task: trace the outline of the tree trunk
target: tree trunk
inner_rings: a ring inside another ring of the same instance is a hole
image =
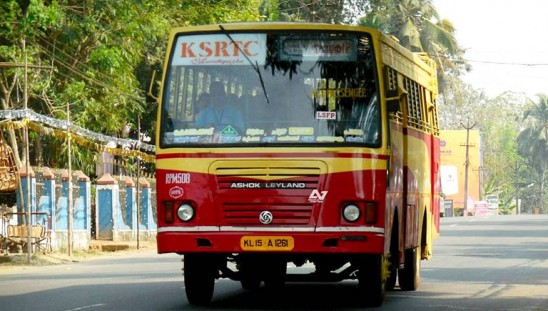
[[[8,130],[8,131],[10,142],[10,144],[13,150],[16,163],[18,168],[21,168],[24,162],[23,161],[20,156],[18,145],[16,137],[15,130],[12,129]]]
[[[9,142],[14,154],[15,160],[18,168],[20,168],[23,162],[21,160],[19,153],[18,145],[16,137],[15,130],[11,129],[8,129],[7,131],[9,138]],[[2,88],[4,94],[3,95],[2,106],[3,110],[10,110],[12,106],[8,104],[11,102],[10,98],[9,93],[5,92],[5,88]]]

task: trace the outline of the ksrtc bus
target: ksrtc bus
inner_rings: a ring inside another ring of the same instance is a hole
[[[227,278],[241,282],[243,288],[253,290],[263,287],[278,289],[287,282],[356,280],[358,296],[367,305],[377,306],[382,304],[386,290],[394,289],[398,281],[401,290],[415,290],[419,285],[421,259],[428,259],[432,253],[432,241],[439,233],[439,134],[436,103],[437,83],[435,63],[424,54],[415,54],[405,49],[393,38],[374,29],[354,26],[298,23],[236,23],[176,28],[170,34],[159,102],[156,143],[158,252],[184,254],[184,285],[189,304],[203,305],[211,302],[216,278]],[[291,273],[306,264],[316,270],[312,273]]]

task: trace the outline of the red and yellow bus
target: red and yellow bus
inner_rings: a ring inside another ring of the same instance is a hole
[[[178,28],[171,31],[159,103],[156,141],[158,253],[177,253],[184,256],[184,285],[189,304],[203,305],[211,302],[216,278],[229,278],[240,282],[243,288],[253,290],[263,286],[278,289],[286,283],[296,281],[314,282],[357,280],[358,297],[367,305],[381,306],[386,291],[398,286],[403,290],[415,290],[419,285],[421,259],[428,259],[432,253],[432,242],[439,232],[439,134],[436,103],[437,81],[435,63],[424,54],[414,54],[400,46],[395,39],[374,29],[354,26],[305,23],[236,23]],[[315,269],[313,273],[300,273],[302,267]]]

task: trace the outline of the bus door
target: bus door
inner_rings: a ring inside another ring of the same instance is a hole
[[[399,263],[403,264],[404,258],[405,238],[400,238],[405,236],[406,209],[405,207],[407,203],[406,196],[407,192],[406,179],[406,163],[405,159],[407,154],[405,133],[406,133],[404,116],[406,101],[406,92],[403,86],[403,77],[395,70],[387,66],[385,71],[385,79],[387,102],[388,117],[390,154],[389,186],[387,190],[387,206],[393,210],[397,217],[399,237],[394,237],[385,243],[391,243],[396,238],[398,242],[399,255]]]
[[[420,148],[420,135],[417,130],[417,124],[420,118],[419,110],[417,108],[418,102],[417,89],[417,84],[409,78],[402,75],[398,75],[398,83],[401,87],[405,95],[401,97],[403,100],[402,104],[403,112],[403,163],[404,167],[403,172],[403,203],[402,207],[404,232],[404,239],[405,249],[410,249],[416,247],[418,243],[419,207],[420,202],[419,197],[419,190],[421,174],[421,154],[418,154],[425,149]]]

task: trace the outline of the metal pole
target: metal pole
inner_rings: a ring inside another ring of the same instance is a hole
[[[516,188],[516,215],[519,215],[520,213],[520,209],[519,192],[519,185],[517,185]]]
[[[25,151],[25,159],[26,181],[26,214],[27,236],[27,260],[29,264],[31,263],[32,247],[32,242],[31,244],[32,236],[31,211],[30,196],[30,183],[29,160],[29,148],[28,127],[25,125],[24,129]],[[22,46],[24,55],[24,97],[24,109],[26,110],[28,106],[28,64],[26,46],[26,38],[23,38],[22,42]]]
[[[482,193],[483,175],[483,169],[480,165],[478,168],[478,190],[479,200],[482,201],[483,197]]]
[[[466,141],[466,145],[465,166],[465,178],[464,205],[464,214],[465,218],[467,216],[468,200],[467,201],[468,193],[468,178],[469,158],[469,131],[467,128]]]
[[[67,204],[68,214],[68,235],[67,239],[68,247],[68,256],[72,258],[73,252],[73,233],[72,229],[73,225],[72,194],[72,177],[71,154],[71,147],[70,114],[70,104],[71,103],[67,102],[67,120],[68,124],[67,128],[68,136],[67,134],[68,140],[68,195],[67,200],[68,200]]]
[[[137,176],[136,191],[137,209],[136,213],[137,217],[137,250],[141,249],[140,248],[140,211],[141,207],[140,188],[140,157],[141,156],[137,155]],[[140,117],[138,117],[137,128],[138,141],[137,146],[137,150],[141,149],[140,148],[140,143],[141,139],[140,134]]]
[[[474,124],[470,126],[470,122],[468,118],[467,122],[467,126],[466,126],[461,123],[461,124],[466,130],[466,143],[465,148],[466,146],[465,165],[465,183],[464,188],[465,186],[464,193],[464,207],[463,216],[465,217],[467,216],[468,200],[467,201],[468,195],[468,181],[469,159],[469,146],[470,148],[469,139],[469,131],[475,126],[475,122]]]

